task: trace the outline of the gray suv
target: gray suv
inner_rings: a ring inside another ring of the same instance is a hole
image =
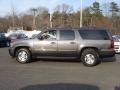
[[[16,60],[21,63],[27,63],[33,58],[47,58],[51,59],[61,58],[74,59],[78,59],[78,58],[82,61],[84,65],[89,66],[94,66],[98,64],[101,60],[101,58],[108,57],[112,57],[115,55],[114,46],[114,42],[111,35],[107,30],[98,28],[85,28],[73,29],[65,28],[67,29],[62,29],[58,28],[60,29],[51,29],[44,31],[37,36],[36,38],[32,39],[25,40],[21,40],[11,43],[11,45],[9,49],[9,53],[12,57],[16,57]]]

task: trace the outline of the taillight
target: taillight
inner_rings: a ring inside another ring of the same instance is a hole
[[[114,40],[112,38],[111,43],[111,47],[109,48],[114,48]]]

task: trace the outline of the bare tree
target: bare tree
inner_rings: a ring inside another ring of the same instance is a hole
[[[72,6],[65,4],[60,5],[56,6],[55,10],[54,8],[53,19],[53,26],[58,27],[65,27],[72,26],[71,21],[72,23],[72,19],[73,7]]]

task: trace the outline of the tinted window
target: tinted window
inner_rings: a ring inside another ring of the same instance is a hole
[[[0,38],[5,38],[5,35],[0,33]]]
[[[79,32],[81,36],[83,39],[94,40],[109,40],[110,39],[106,31],[104,30],[79,30]]]
[[[75,38],[75,34],[73,30],[61,30],[60,33],[60,40],[74,40]]]

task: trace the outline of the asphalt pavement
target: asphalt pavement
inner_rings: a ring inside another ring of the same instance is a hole
[[[0,48],[0,90],[120,90],[120,55],[118,54],[113,58],[108,58],[104,59],[102,63],[94,67],[86,67],[82,64],[83,63],[76,60],[42,60],[38,59],[33,61],[33,62],[26,64],[21,64],[16,61],[16,60],[11,58],[8,53],[8,49],[6,48]]]

